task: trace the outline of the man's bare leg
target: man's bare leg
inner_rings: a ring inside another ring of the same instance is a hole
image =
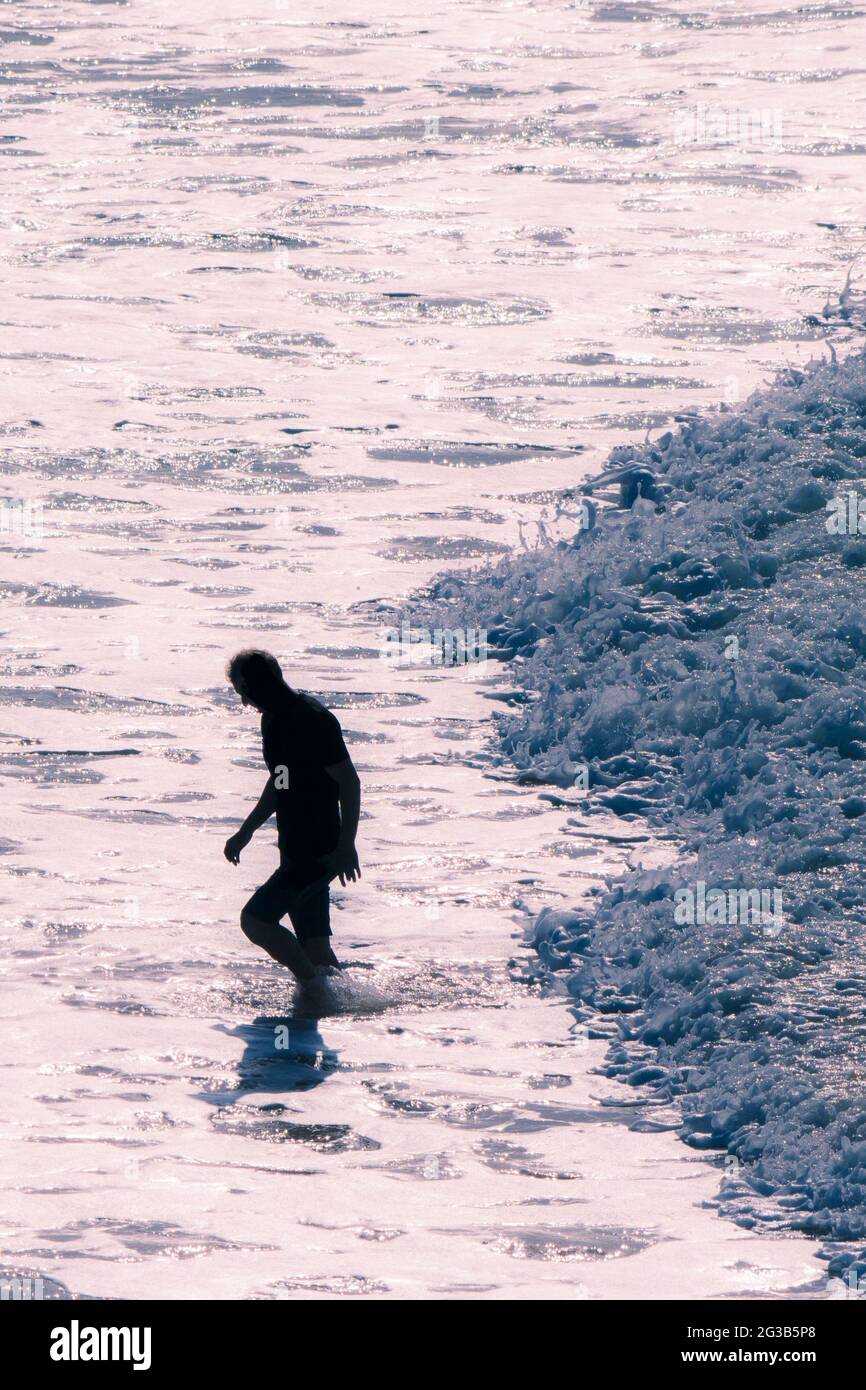
[[[302,947],[313,967],[324,965],[330,966],[340,969],[340,964],[330,945],[331,938],[327,936],[311,937],[304,941]]]
[[[301,946],[292,932],[276,923],[263,922],[244,910],[241,915],[241,927],[247,937],[255,944],[261,947],[274,959],[289,969],[298,980],[305,983],[314,979],[316,974],[311,957]]]

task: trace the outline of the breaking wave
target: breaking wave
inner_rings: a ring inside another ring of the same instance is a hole
[[[490,646],[509,666],[517,689],[507,712],[497,715],[502,750],[523,779],[555,784],[574,805],[574,825],[605,812],[641,821],[677,842],[667,867],[639,868],[568,910],[545,909],[534,923],[534,941],[549,978],[572,997],[577,1024],[611,1038],[607,1073],[680,1105],[683,1138],[695,1148],[728,1151],[720,1205],[744,1225],[771,1222],[847,1243],[866,1238],[866,678],[866,534],[858,534],[859,500],[866,473],[866,359],[859,353],[785,371],[738,408],[724,406],[644,444],[617,447],[581,505],[582,528],[571,539],[551,539],[472,574],[444,576],[432,588],[435,619],[487,627]],[[729,908],[759,892],[775,893],[773,918]],[[866,1255],[838,1254],[833,1259],[866,1271]],[[703,894],[704,911],[677,911]]]

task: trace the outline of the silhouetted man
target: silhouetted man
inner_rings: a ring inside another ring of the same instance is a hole
[[[261,711],[263,755],[270,774],[259,801],[238,832],[225,843],[224,856],[235,865],[255,831],[276,812],[281,867],[250,897],[241,914],[241,926],[246,936],[306,983],[339,965],[330,945],[329,882],[338,875],[342,884],[361,877],[355,842],[360,810],[360,781],[345,745],[338,719],[313,697],[291,688],[284,680],[278,661],[268,652],[248,648],[232,657],[226,674],[243,702]],[[280,925],[280,919],[288,913],[295,933]]]

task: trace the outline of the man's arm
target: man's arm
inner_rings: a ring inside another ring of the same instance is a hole
[[[341,820],[341,829],[337,847],[324,861],[338,874],[341,883],[345,886],[346,880],[353,881],[362,876],[355,845],[360,813],[360,780],[350,757],[348,757],[339,763],[326,767],[325,771],[338,785]]]
[[[238,832],[227,841],[224,850],[225,857],[232,863],[237,864],[242,850],[248,844],[256,830],[267,821],[276,810],[277,801],[276,792],[271,777],[269,777],[263,792],[256,805],[246,819]]]

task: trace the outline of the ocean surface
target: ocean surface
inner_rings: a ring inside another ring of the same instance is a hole
[[[862,246],[864,12],[851,4],[755,10],[746,5],[374,4],[359,10],[234,0],[70,3],[0,8],[2,594],[2,873],[4,1271],[42,1280],[51,1296],[230,1298],[494,1298],[822,1296],[827,1280],[810,1240],[754,1237],[702,1208],[725,1170],[677,1143],[675,1106],[595,1073],[607,1044],[575,1030],[564,1000],[547,990],[523,929],[544,906],[563,910],[645,849],[651,869],[665,848],[610,812],[577,847],[554,798],[515,778],[489,746],[490,714],[515,680],[498,662],[458,671],[382,657],[389,629],[424,617],[412,596],[442,570],[467,569],[574,529],[569,493],[620,445],[653,439],[721,401],[736,408],[779,367],[826,354],[822,306],[841,290]],[[236,925],[240,905],[275,864],[268,830],[232,869],[221,851],[264,783],[255,723],[224,682],[226,656],[252,642],[275,650],[292,681],[336,709],[364,783],[360,885],[335,890],[337,949],[350,966],[332,1017],[306,1017],[281,974],[253,950]]]

